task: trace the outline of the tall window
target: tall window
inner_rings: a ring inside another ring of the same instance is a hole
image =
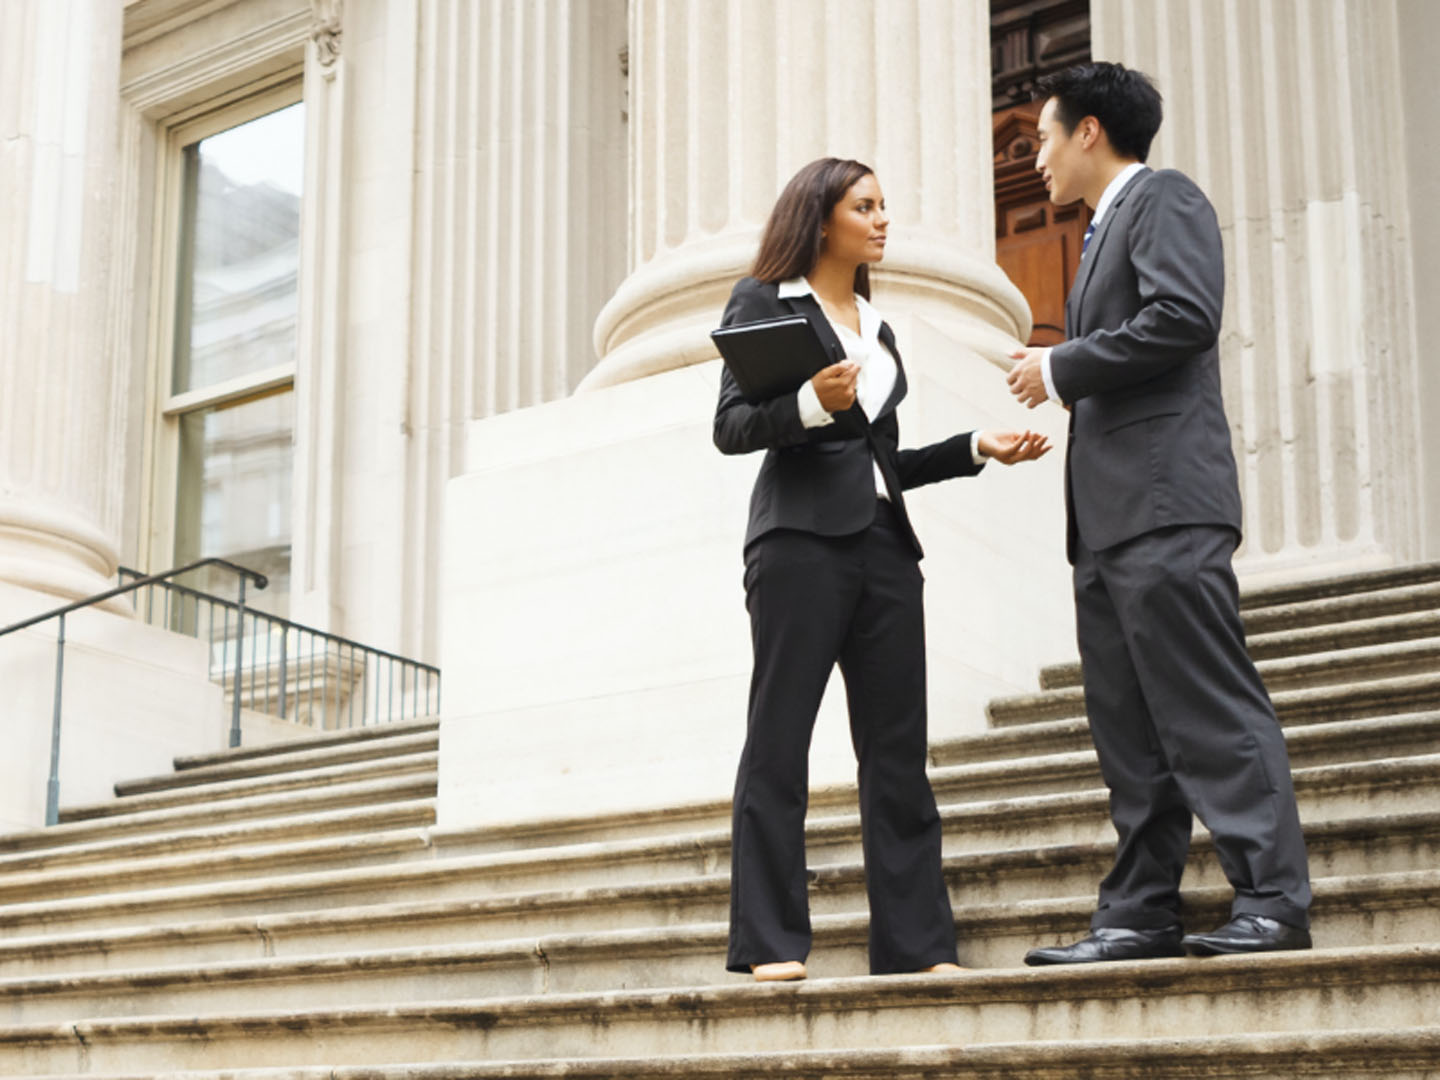
[[[175,565],[209,556],[222,556],[268,575],[271,587],[253,598],[256,605],[281,615],[288,611],[293,441],[304,129],[304,103],[293,103],[185,142],[190,132],[179,132],[180,149],[173,350],[168,395],[163,407],[175,479],[172,536]],[[192,583],[209,591],[228,592],[234,580],[227,574]]]

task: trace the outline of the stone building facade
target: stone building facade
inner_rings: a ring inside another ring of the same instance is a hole
[[[738,742],[748,648],[739,585],[739,540],[751,463],[720,460],[707,443],[717,364],[706,337],[784,179],[827,152],[872,162],[890,197],[893,241],[876,286],[913,376],[902,423],[912,443],[983,423],[1065,429],[1059,410],[1020,414],[1003,391],[1003,355],[1031,330],[1027,300],[995,263],[989,4],[976,0],[0,0],[0,570],[6,619],[107,587],[118,564],[161,570],[193,554],[251,554],[283,563],[282,609],[296,619],[445,667],[441,819],[475,822],[597,805],[642,807],[715,792]],[[1440,328],[1440,152],[1429,138],[1437,103],[1425,73],[1440,44],[1440,8],[1426,0],[1091,0],[1091,54],[1151,71],[1168,104],[1151,163],[1187,170],[1213,197],[1228,246],[1223,376],[1247,511],[1241,575],[1256,582],[1440,558],[1440,375],[1422,347]],[[1057,454],[1032,470],[923,493],[915,509],[927,541],[932,702],[940,731],[975,727],[978,703],[1071,652]],[[222,210],[201,214],[206,146],[299,105],[298,142],[269,127],[230,156]],[[196,254],[230,213],[256,248],[207,264]],[[843,736],[821,736],[817,777],[848,769]],[[265,242],[249,223],[285,207],[299,205],[289,232]],[[287,161],[294,184],[245,172],[269,155]],[[213,376],[190,379],[208,348],[230,350]]]

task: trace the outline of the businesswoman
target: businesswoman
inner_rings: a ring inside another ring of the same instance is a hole
[[[745,584],[754,655],[746,741],[738,770],[733,809],[730,941],[726,968],[766,981],[803,978],[811,941],[804,848],[810,736],[824,687],[837,660],[845,680],[853,745],[856,751],[870,922],[869,955],[872,974],[948,969],[957,962],[952,911],[942,876],[939,815],[926,773],[927,735],[921,549],[906,512],[903,492],[916,486],[979,473],[989,458],[1007,464],[1039,457],[1050,449],[1044,437],[1029,432],[965,433],[923,448],[899,450],[895,409],[906,393],[906,377],[891,329],[869,303],[868,266],[883,258],[888,219],[874,172],[859,162],[829,158],[808,164],[788,183],[771,213],[751,275],[737,282],[723,317],[724,326],[795,314],[805,315],[835,361],[790,395],[748,404],[728,371],[723,371],[713,441],[727,455],[766,451],[753,491],[745,540]]]

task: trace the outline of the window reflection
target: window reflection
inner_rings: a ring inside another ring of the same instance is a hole
[[[303,166],[303,104],[296,104],[185,147],[179,298],[173,393],[183,393],[295,361],[301,192],[300,177]]]
[[[297,103],[184,147],[175,341],[172,393],[197,395],[194,408],[180,415],[175,540],[177,564],[217,555],[268,575],[271,585],[246,601],[277,614],[288,613],[294,414],[293,381],[278,389],[262,378],[249,396],[230,401],[247,376],[294,368],[297,346],[298,279],[303,162],[303,104]],[[235,589],[234,576],[218,572],[187,584],[228,597]]]
[[[268,590],[247,596],[247,603],[279,615],[286,615],[290,562],[294,392],[287,391],[242,404],[187,413],[180,422],[180,473],[177,506],[177,564],[218,555],[270,577]],[[185,584],[228,597],[235,589],[234,576],[224,571],[203,572]]]

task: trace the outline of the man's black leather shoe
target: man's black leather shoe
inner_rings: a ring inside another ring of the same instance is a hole
[[[1272,918],[1250,914],[1240,914],[1214,932],[1186,935],[1182,943],[1187,952],[1197,956],[1308,949],[1313,945],[1308,930],[1291,926]]]
[[[1177,925],[1169,928],[1157,930],[1102,927],[1093,929],[1089,936],[1071,945],[1036,948],[1028,951],[1023,962],[1030,966],[1098,962],[1184,956],[1184,951],[1181,946],[1182,929]]]

